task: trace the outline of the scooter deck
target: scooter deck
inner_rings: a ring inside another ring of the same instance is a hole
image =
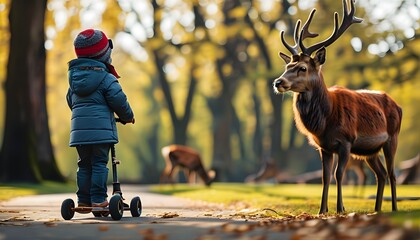
[[[108,206],[106,207],[76,207],[71,209],[75,212],[82,213],[88,213],[92,212],[99,213],[109,213],[109,208]],[[130,207],[125,204],[124,205],[124,211],[130,210]]]

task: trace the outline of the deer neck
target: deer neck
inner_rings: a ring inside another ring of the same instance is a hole
[[[294,93],[294,105],[293,103],[295,119],[298,128],[302,133],[309,132],[317,136],[321,136],[326,128],[326,121],[331,113],[332,105],[331,98],[328,90],[323,80],[322,72],[320,70],[319,73],[313,76],[312,77],[309,82],[313,84],[308,89],[308,91]]]

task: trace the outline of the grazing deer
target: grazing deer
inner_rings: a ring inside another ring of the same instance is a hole
[[[257,183],[261,182],[266,181],[269,179],[274,179],[276,182],[276,178],[279,173],[278,172],[275,162],[271,159],[264,161],[260,169],[259,169],[257,173],[251,174],[246,177],[244,181],[246,183]]]
[[[303,40],[308,37],[312,38],[318,35],[309,31],[309,26],[315,12],[314,8],[300,31],[300,19],[296,25],[294,31],[295,46],[291,46],[284,40],[284,31],[281,32],[281,41],[292,54],[291,58],[283,53],[278,53],[286,62],[285,72],[272,82],[275,93],[282,93],[288,91],[294,92],[293,99],[293,108],[296,125],[300,132],[307,136],[310,143],[319,150],[322,161],[322,172],[323,188],[321,205],[319,213],[323,214],[328,212],[328,193],[333,161],[333,154],[338,154],[338,163],[334,173],[337,184],[337,210],[340,214],[345,211],[342,200],[342,179],[345,168],[351,156],[364,160],[376,175],[377,183],[377,191],[375,207],[375,211],[381,211],[384,187],[388,173],[392,197],[392,210],[397,211],[396,184],[394,169],[394,158],[397,147],[397,140],[400,129],[402,114],[402,110],[385,92],[362,90],[354,91],[340,87],[333,87],[327,88],[323,79],[321,68],[326,59],[326,48],[339,38],[351,24],[363,22],[360,18],[354,16],[355,11],[354,2],[350,0],[350,13],[347,4],[347,0],[343,0],[343,20],[338,27],[338,13],[334,13],[334,31],[330,37],[307,48],[303,45]],[[382,148],[386,162],[387,173],[377,154]],[[317,50],[315,56],[311,57],[312,53]],[[300,47],[302,53],[298,53]]]
[[[196,176],[195,173],[202,179],[206,186],[210,186],[213,181],[215,176],[215,172],[211,170],[208,172],[206,172],[203,166],[201,158],[199,153],[193,149],[189,147],[181,145],[171,145],[161,148],[162,155],[165,161],[166,166],[161,175],[160,179],[160,183],[169,182],[173,183],[173,176],[174,170],[178,167],[183,168],[184,172],[190,183],[194,182]]]
[[[357,181],[355,181],[355,185],[362,187],[366,185],[367,177],[367,176],[364,170],[364,163],[358,159],[353,157],[351,157],[349,161],[347,166],[347,170],[352,170],[356,176],[357,177]]]

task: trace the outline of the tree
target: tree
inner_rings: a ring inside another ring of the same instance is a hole
[[[36,0],[32,1],[16,0],[11,2],[9,15],[10,41],[10,49],[5,86],[6,94],[6,115],[3,143],[0,158],[0,180],[5,181],[17,181],[38,182],[44,179],[58,181],[64,181],[63,177],[59,171],[54,158],[50,137],[46,104],[45,73],[46,52],[44,45],[44,23],[47,0]]]
[[[169,48],[174,47],[169,41],[166,45],[161,47],[152,49],[152,51],[154,58],[154,63],[157,71],[160,84],[166,102],[167,108],[170,114],[171,120],[173,127],[173,142],[177,144],[181,144],[183,145],[187,144],[187,129],[190,121],[193,98],[196,88],[196,80],[193,74],[194,68],[195,67],[191,66],[190,75],[190,80],[184,110],[183,116],[178,116],[176,112],[174,101],[169,83],[166,74],[163,69],[167,61],[170,57],[165,51]],[[153,8],[154,24],[154,38],[159,38],[159,40],[163,42],[163,37],[160,28],[162,14],[157,14],[163,11],[162,7],[158,4],[156,0],[153,0],[152,3]]]

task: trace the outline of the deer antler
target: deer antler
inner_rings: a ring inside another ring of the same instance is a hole
[[[310,14],[309,18],[308,19],[303,26],[302,30],[301,31],[299,35],[299,33],[300,23],[301,25],[301,20],[299,19],[296,24],[295,26],[294,33],[294,37],[295,45],[291,46],[285,41],[284,36],[284,31],[281,31],[281,38],[282,42],[289,51],[294,55],[298,55],[298,48],[300,44],[299,43],[303,40],[307,38],[313,38],[319,35],[315,33],[310,33],[308,28],[311,21],[316,10],[317,9],[313,9]]]
[[[299,45],[301,49],[303,54],[310,56],[313,52],[323,47],[326,47],[332,44],[336,40],[345,32],[348,27],[354,23],[362,23],[363,19],[354,16],[355,10],[354,4],[354,0],[350,0],[350,12],[348,12],[347,0],[343,0],[343,18],[340,26],[338,28],[338,14],[336,11],[334,14],[334,30],[330,37],[323,41],[315,44],[307,49],[303,44],[305,32],[309,33],[308,29],[314,13],[315,9],[312,11],[310,16],[307,22],[308,26],[305,25],[302,29],[299,40]]]
[[[291,46],[285,41],[284,36],[284,30],[281,31],[281,40],[285,47],[294,55],[298,55],[298,41],[299,37],[298,32],[299,32],[300,24],[301,23],[300,18],[296,23],[294,30],[294,37],[295,45],[293,46]]]
[[[300,35],[299,42],[300,42],[307,38],[313,38],[318,36],[320,34],[314,33],[309,32],[309,26],[316,11],[316,9],[313,9],[310,14],[307,20],[303,26]]]

